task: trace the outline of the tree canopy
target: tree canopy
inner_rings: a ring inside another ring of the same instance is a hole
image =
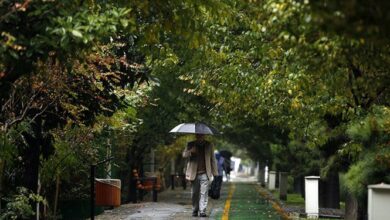
[[[124,166],[140,163],[149,149],[162,149],[173,142],[172,136],[166,135],[167,131],[178,123],[186,121],[207,121],[221,129],[220,143],[227,143],[247,150],[249,157],[266,165],[298,175],[319,174],[326,179],[341,171],[347,192],[363,199],[367,185],[382,181],[389,182],[390,100],[389,49],[390,4],[387,0],[371,1],[357,0],[335,1],[324,0],[200,1],[191,0],[145,1],[88,1],[76,0],[62,1],[0,0],[0,98],[1,108],[0,123],[2,143],[0,166],[0,192],[3,192],[7,169],[22,173],[31,173],[20,184],[36,191],[39,168],[46,169],[54,176],[60,171],[49,169],[64,157],[70,167],[84,165],[105,156],[107,146],[113,146],[119,151]],[[84,161],[76,155],[68,156],[72,150],[82,155],[93,155],[90,160]],[[80,143],[84,140],[95,144],[85,144],[86,151],[81,150],[73,143]],[[18,160],[26,161],[21,165],[16,165]],[[170,155],[178,152],[172,149]]]

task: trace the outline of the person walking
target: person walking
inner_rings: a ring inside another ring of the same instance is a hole
[[[231,157],[224,157],[223,169],[225,173],[226,177],[226,181],[229,182],[230,180],[230,173],[232,169],[232,162],[230,158]]]
[[[209,196],[214,199],[219,199],[220,197],[220,192],[222,184],[223,178],[223,171],[224,157],[217,151],[216,153],[215,151],[215,156],[218,169],[218,176],[215,176],[213,181],[212,181],[210,190],[209,191]]]
[[[214,156],[214,152],[212,144],[209,141],[205,140],[205,134],[195,134],[196,140],[188,143],[187,146],[183,152],[183,157],[188,159],[186,173],[186,179],[190,181],[192,186],[191,188],[192,206],[192,216],[196,217],[199,214],[200,217],[207,217],[206,213],[206,209],[208,201],[208,189],[209,183],[213,178],[213,177],[218,175],[218,171],[216,161]]]

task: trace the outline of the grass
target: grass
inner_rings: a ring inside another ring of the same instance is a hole
[[[291,193],[287,195],[287,201],[283,201],[286,205],[297,206],[301,207],[305,207],[305,201],[301,194]],[[279,199],[279,191],[277,190],[273,190],[271,191],[275,198]],[[344,202],[340,202],[340,209],[345,209],[345,204]],[[319,218],[322,220],[333,220],[335,219],[323,218]],[[301,217],[298,219],[303,220],[308,218],[303,218]]]
[[[287,201],[284,201],[285,204],[290,205],[296,206],[300,206],[304,207],[305,205],[305,201],[301,194],[291,193],[287,195]],[[273,194],[275,198],[279,199],[279,191],[275,190],[276,191],[272,191]]]
[[[287,198],[286,204],[291,205],[303,206],[305,205],[305,201],[303,197],[299,194],[289,194],[288,193]]]
[[[285,204],[289,205],[300,206],[304,207],[305,205],[305,201],[301,194],[291,193],[287,195],[287,201],[284,201]],[[279,193],[276,189],[275,191],[272,191],[272,192],[275,197],[275,198],[279,199]],[[341,201],[340,204],[340,209],[345,209],[345,202]]]

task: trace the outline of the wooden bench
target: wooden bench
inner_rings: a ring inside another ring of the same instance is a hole
[[[145,192],[151,192],[152,196],[153,202],[157,202],[157,195],[159,190],[160,192],[161,188],[161,182],[160,178],[156,177],[140,177],[137,170],[133,170],[133,181],[134,181],[132,185],[136,188],[135,190],[136,194],[133,199],[133,202],[137,203],[137,199],[138,197],[140,201],[143,201],[143,197]]]

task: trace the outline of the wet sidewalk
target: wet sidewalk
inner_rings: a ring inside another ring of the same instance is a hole
[[[207,210],[207,218],[192,217],[191,194],[190,186],[185,190],[178,188],[174,190],[168,189],[158,194],[158,202],[150,202],[150,194],[145,197],[146,201],[135,204],[125,204],[112,210],[107,210],[102,214],[95,217],[99,220],[136,220],[140,219],[144,220],[153,219],[211,219],[280,219],[278,215],[273,209],[271,204],[261,197],[258,189],[259,185],[255,183],[254,177],[242,176],[233,177],[231,182],[223,182],[220,199],[216,200],[209,198]]]
[[[198,218],[192,217],[191,192],[189,187],[185,190],[179,187],[174,190],[168,189],[158,194],[158,202],[151,202],[151,199],[146,197],[151,197],[149,194],[145,196],[145,200],[146,201],[134,204],[133,203],[121,205],[121,206],[112,210],[107,210],[102,214],[94,218],[100,220],[136,220],[140,219],[144,220],[153,219],[200,219]],[[221,190],[221,198],[218,200],[209,199],[207,210],[207,215],[210,216],[209,219],[215,219],[215,211],[223,211],[223,207],[227,192],[226,183]]]

